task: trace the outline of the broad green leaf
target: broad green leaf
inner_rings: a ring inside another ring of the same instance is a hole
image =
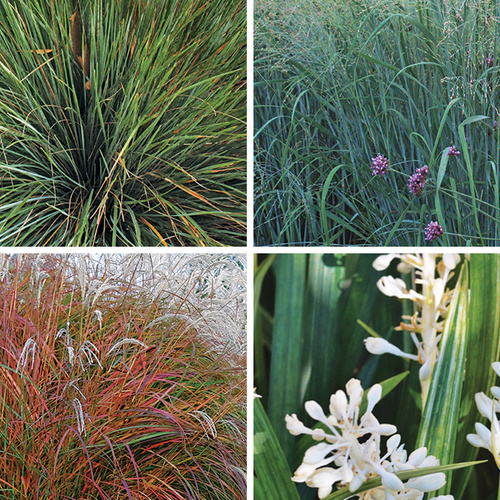
[[[254,366],[254,376],[259,385],[259,393],[267,399],[268,383],[266,369],[266,357],[264,336],[263,329],[263,321],[262,316],[263,312],[259,305],[264,280],[276,256],[272,255],[266,256],[265,260],[257,267],[257,254],[254,257],[254,267],[255,271],[254,280]]]
[[[274,322],[270,376],[268,410],[269,419],[274,428],[278,439],[290,464],[293,460],[294,438],[288,432],[284,424],[284,416],[288,413],[297,413],[301,405],[301,358],[303,346],[303,333],[302,326],[305,303],[304,299],[305,295],[307,255],[303,254],[282,254],[275,260],[276,289]]]
[[[470,254],[470,316],[467,337],[467,355],[461,407],[461,420],[457,439],[456,460],[474,460],[479,450],[471,445],[466,440],[466,435],[475,432],[474,427],[475,422],[479,421],[486,422],[479,413],[475,404],[474,397],[477,392],[484,392],[489,394],[489,388],[494,385],[498,385],[495,374],[490,365],[499,359],[500,352],[500,254]],[[453,481],[457,484],[455,498],[461,499],[471,471],[466,471],[462,474],[454,475]]]
[[[343,285],[344,291],[341,297],[339,322],[339,346],[338,351],[340,355],[337,365],[336,379],[341,388],[353,375],[353,369],[362,357],[367,357],[368,361],[357,376],[365,388],[373,385],[373,375],[376,368],[380,367],[381,371],[377,375],[378,380],[382,380],[404,371],[401,361],[394,358],[392,363],[383,363],[380,356],[374,356],[369,354],[364,347],[363,340],[367,337],[365,328],[361,322],[386,337],[401,320],[401,303],[393,298],[385,296],[377,289],[377,282],[386,272],[377,271],[373,267],[373,262],[378,255],[362,254],[350,254],[345,257],[346,267],[346,278]]]
[[[338,346],[338,335],[339,329],[338,320],[340,312],[338,303],[341,294],[345,271],[342,257],[330,254],[326,255],[314,254],[309,256],[305,301],[303,337],[303,355],[301,365],[302,376],[301,381],[301,406],[305,400],[314,399],[322,404],[328,402],[329,395],[334,392],[335,374],[335,368],[339,357]]]
[[[431,384],[420,427],[417,447],[426,446],[430,455],[434,455],[445,465],[453,462],[458,424],[460,416],[460,405],[466,354],[466,336],[468,325],[468,267],[466,262],[462,265],[459,278],[450,303],[440,345],[440,357],[434,368]],[[450,494],[451,482],[448,477],[447,484],[440,490],[440,494]]]
[[[294,500],[299,498],[295,484],[291,480],[291,473],[284,455],[274,432],[273,427],[270,423],[259,399],[255,399],[253,404],[254,410],[254,500],[266,500],[270,499],[283,500]]]

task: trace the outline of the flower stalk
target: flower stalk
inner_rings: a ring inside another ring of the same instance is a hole
[[[410,255],[389,254],[378,257],[373,263],[373,267],[377,270],[386,270],[394,258],[401,259],[397,269],[402,273],[414,272],[414,284],[418,291],[414,289],[407,290],[405,282],[401,279],[390,276],[384,276],[377,282],[377,286],[381,292],[388,296],[411,300],[416,306],[417,311],[411,316],[402,316],[403,321],[394,330],[399,331],[408,331],[417,349],[417,355],[403,352],[395,346],[383,339],[371,337],[365,340],[365,346],[370,353],[379,355],[385,353],[390,353],[398,356],[417,361],[422,365],[419,372],[421,387],[422,408],[423,410],[428,395],[432,374],[439,355],[438,345],[440,341],[446,315],[453,290],[446,289],[447,284],[453,275],[453,271],[461,259],[458,254],[432,254]]]

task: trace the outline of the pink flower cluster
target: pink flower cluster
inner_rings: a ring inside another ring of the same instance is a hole
[[[389,167],[389,160],[384,156],[379,153],[378,153],[376,157],[372,159],[371,167],[372,169],[372,175],[377,175],[381,177],[385,174]]]
[[[425,186],[426,179],[429,174],[429,169],[427,165],[422,166],[424,167],[417,168],[414,174],[410,177],[408,185],[410,192],[416,196],[416,197],[420,197],[423,193]]]
[[[453,146],[450,146],[448,151],[447,156],[457,156],[461,154],[459,150],[458,151],[454,144]]]
[[[425,231],[425,240],[428,241],[433,241],[443,234],[443,228],[437,223],[439,222],[432,221],[426,226]]]

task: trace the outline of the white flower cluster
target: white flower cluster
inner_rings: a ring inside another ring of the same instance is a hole
[[[372,413],[374,407],[382,397],[382,387],[376,383],[367,393],[367,408],[363,416],[359,415],[363,392],[360,381],[352,378],[346,385],[347,394],[340,390],[331,396],[329,406],[330,414],[328,418],[318,403],[311,401],[305,402],[305,408],[310,417],[320,422],[327,428],[328,432],[321,428],[311,429],[307,427],[294,414],[285,416],[287,428],[292,435],[308,434],[320,443],[308,449],[292,480],[296,482],[305,482],[309,487],[318,488],[318,497],[323,500],[331,493],[334,485],[341,487],[348,486],[350,492],[355,492],[368,480],[374,477],[381,477],[382,486],[357,494],[361,500],[419,500],[423,498],[424,493],[437,490],[445,484],[445,475],[441,473],[428,474],[404,482],[394,473],[439,465],[439,460],[433,456],[427,456],[427,449],[423,447],[416,450],[408,456],[393,424],[381,424]],[[391,436],[387,441],[387,453],[380,455],[381,436]],[[438,496],[434,500],[453,500],[452,495]]]
[[[460,256],[456,254],[445,254],[439,255],[433,254],[411,255],[388,254],[376,258],[373,264],[374,269],[381,271],[386,269],[395,257],[401,260],[397,270],[402,273],[408,273],[415,269],[415,284],[421,287],[419,292],[412,289],[407,290],[405,282],[399,278],[384,276],[377,283],[379,290],[387,296],[411,300],[418,306],[418,310],[411,316],[402,316],[407,322],[402,322],[395,329],[401,331],[409,331],[418,353],[417,355],[404,352],[384,339],[372,337],[365,339],[365,345],[368,351],[373,354],[389,353],[417,361],[423,365],[420,369],[419,376],[421,383],[423,407],[427,397],[432,373],[439,354],[438,344],[441,337],[438,333],[442,332],[448,305],[451,299],[452,291],[446,289],[446,285],[453,275],[453,270],[460,261]],[[420,335],[420,341],[416,334]]]
[[[489,419],[491,423],[491,429],[480,423],[476,423],[475,427],[477,434],[468,434],[467,439],[473,446],[485,448],[492,453],[498,468],[500,469],[500,425],[496,413],[500,411],[500,387],[493,386],[491,391],[495,399],[490,399],[485,393],[481,392],[475,395],[476,404],[481,415]],[[495,362],[491,365],[493,369],[499,377],[500,375],[500,362]]]

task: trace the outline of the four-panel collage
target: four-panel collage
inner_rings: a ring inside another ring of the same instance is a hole
[[[500,251],[500,133],[498,128],[500,77],[500,5],[487,0],[0,0],[0,500],[500,500]]]

